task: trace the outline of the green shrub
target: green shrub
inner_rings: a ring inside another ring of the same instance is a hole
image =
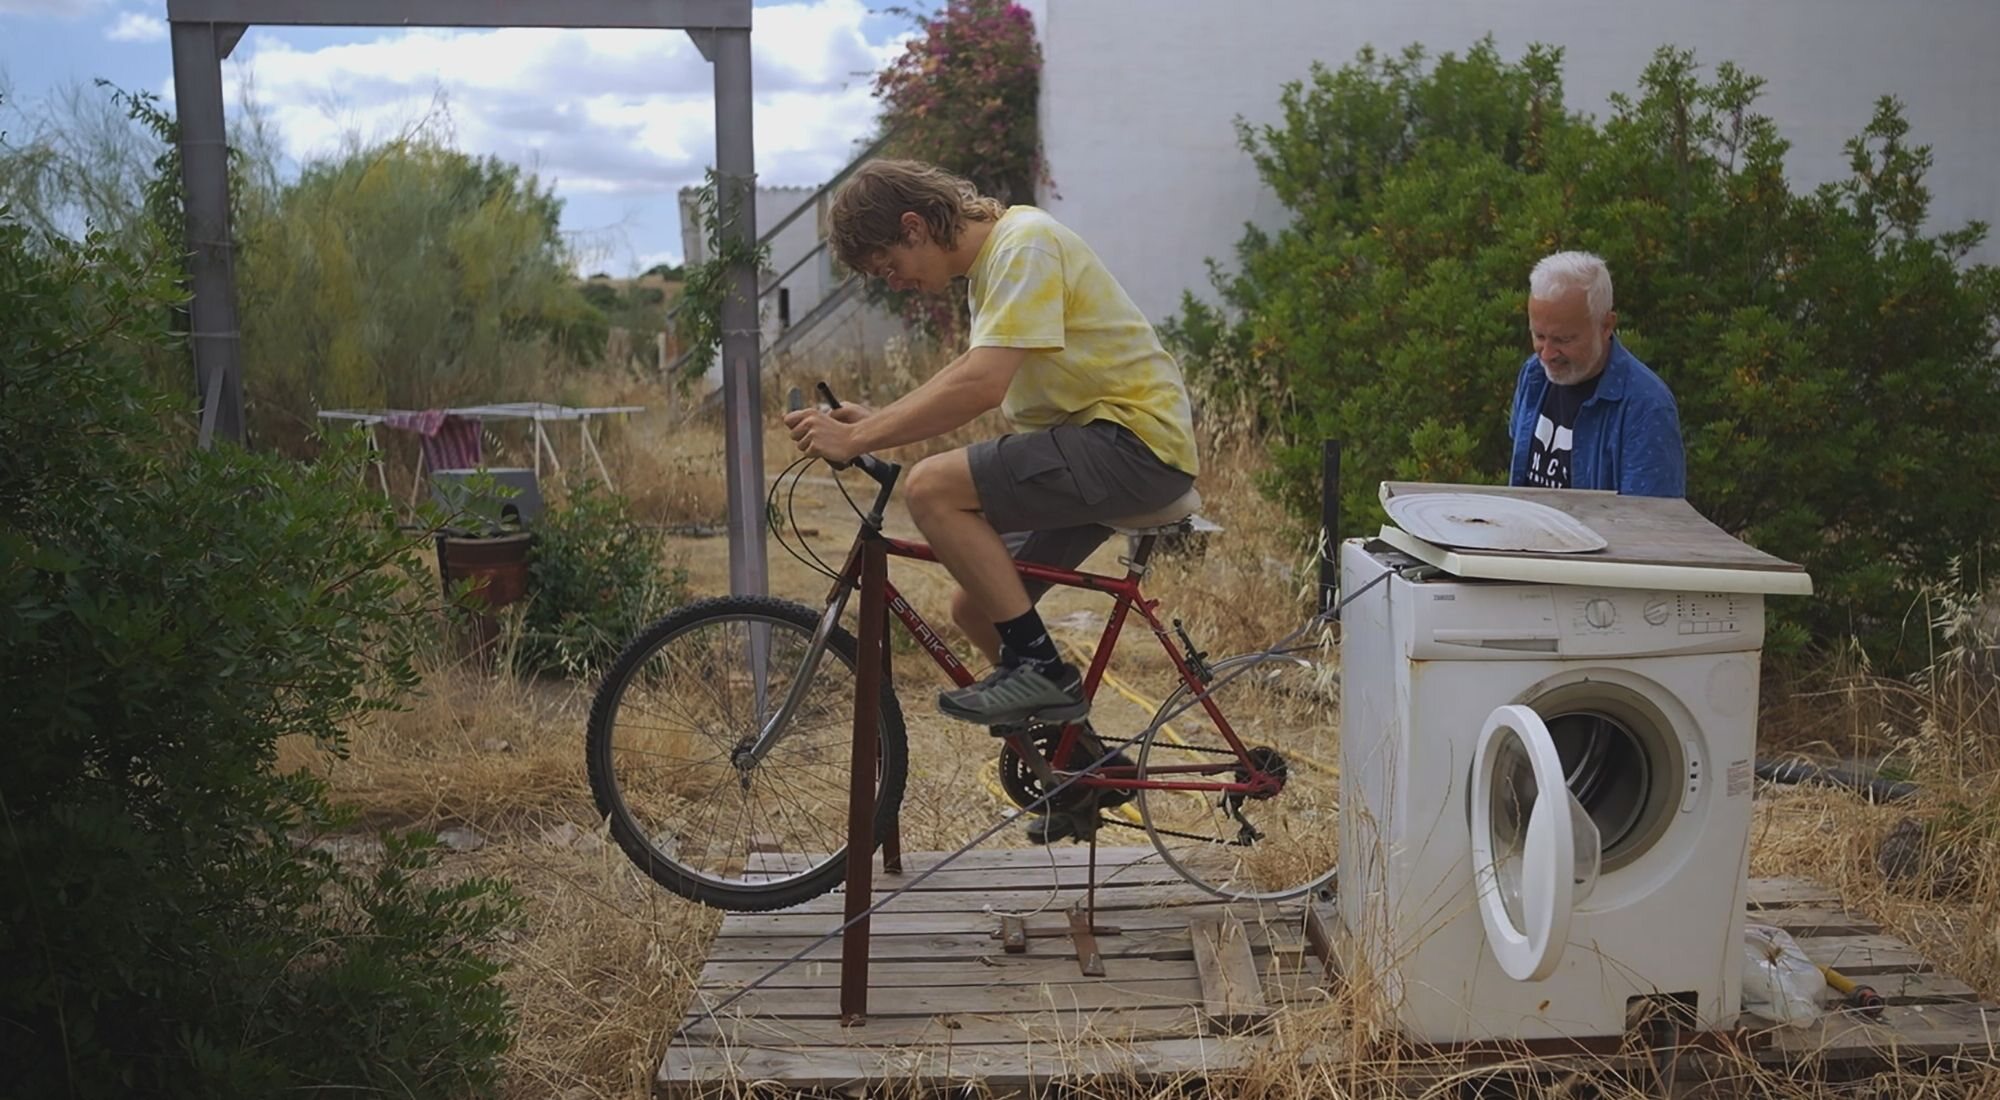
[[[141,358],[163,343],[173,273],[147,272],[102,243],[34,237],[0,214],[0,516],[0,819],[0,1058],[14,1096],[268,1097],[287,1094],[453,1096],[491,1091],[508,1038],[509,1012],[481,944],[513,907],[505,888],[484,879],[434,886],[425,839],[390,837],[380,867],[363,875],[304,845],[342,822],[317,779],[275,770],[279,740],[304,737],[337,752],[356,718],[390,706],[414,681],[409,649],[426,614],[407,600],[419,561],[376,495],[357,491],[363,455],[339,446],[311,467],[235,450],[192,451],[193,424],[141,383]]]
[[[531,560],[531,585],[516,662],[523,671],[581,674],[606,664],[648,624],[688,598],[686,570],[666,567],[661,532],[637,523],[625,498],[587,481],[561,507],[549,509],[534,526],[536,537]]]
[[[263,367],[249,407],[253,439],[267,445],[294,445],[319,408],[362,407],[423,408],[488,401],[545,384],[551,363],[594,361],[603,351],[608,322],[575,285],[560,228],[561,200],[539,179],[495,158],[475,158],[424,136],[307,163],[296,181],[244,195],[240,276],[245,358]]]
[[[1999,270],[1964,262],[1985,226],[1926,234],[1928,148],[1912,144],[1898,104],[1886,98],[1850,146],[1851,178],[1798,194],[1783,177],[1784,140],[1754,107],[1763,82],[1725,63],[1704,79],[1689,52],[1663,48],[1601,125],[1563,106],[1560,51],[1536,47],[1510,64],[1486,40],[1461,57],[1361,53],[1354,63],[1285,86],[1279,123],[1240,127],[1244,146],[1293,219],[1277,234],[1248,231],[1239,245],[1240,272],[1216,276],[1221,308],[1189,298],[1169,329],[1211,402],[1234,406],[1275,437],[1272,487],[1303,518],[1317,515],[1320,440],[1341,440],[1343,533],[1371,532],[1382,518],[1375,490],[1382,479],[1504,481],[1508,464],[1507,414],[1516,372],[1529,353],[1524,310],[1527,271],[1540,256],[1571,247],[1603,254],[1615,274],[1621,339],[1671,385],[1681,408],[1692,504],[1727,530],[1812,570],[1818,596],[1773,603],[1783,638],[1859,634],[1879,657],[1895,661],[1906,628],[1914,651],[1922,633],[1907,615],[1922,581],[2000,541],[2000,447]]]

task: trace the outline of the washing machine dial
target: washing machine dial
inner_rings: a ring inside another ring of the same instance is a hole
[[[1616,606],[1611,600],[1599,597],[1591,599],[1584,605],[1584,616],[1587,623],[1593,628],[1604,629],[1611,627],[1616,620]]]
[[[1670,603],[1667,599],[1660,597],[1654,597],[1647,600],[1642,611],[1643,618],[1649,625],[1660,626],[1666,622],[1672,610]]]

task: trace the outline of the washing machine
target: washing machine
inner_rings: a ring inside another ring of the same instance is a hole
[[[1457,553],[1385,527],[1397,543],[1352,539],[1341,546],[1342,624],[1341,832],[1337,938],[1346,979],[1380,991],[1403,1034],[1432,1044],[1622,1036],[1642,1018],[1664,1015],[1685,1028],[1722,1028],[1739,1013],[1764,591],[1798,591],[1804,574],[1716,570],[1711,589],[1645,587],[1662,579],[1701,580],[1700,565],[1579,557]]]

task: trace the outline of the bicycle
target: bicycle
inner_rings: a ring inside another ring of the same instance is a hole
[[[902,468],[867,454],[849,462],[880,488],[860,523],[841,569],[808,561],[835,581],[822,608],[759,595],[716,597],[687,604],[639,634],[616,660],[594,698],[586,742],[592,796],[620,848],[655,881],[687,899],[726,910],[759,911],[789,907],[831,890],[843,881],[856,641],[840,621],[858,582],[864,539],[884,539],[888,557],[937,562],[928,545],[885,535],[882,518]],[[1336,717],[1306,645],[1250,653],[1210,663],[1175,619],[1172,637],[1140,585],[1162,535],[1186,529],[1200,499],[1191,493],[1160,513],[1106,523],[1130,539],[1123,577],[1017,562],[1022,578],[1107,594],[1115,601],[1083,680],[1094,707],[1124,622],[1135,611],[1163,647],[1178,681],[1138,735],[1121,739],[1098,733],[1090,720],[1023,728],[1002,739],[999,784],[1016,805],[1028,807],[1069,780],[1045,809],[1071,815],[1083,840],[1103,823],[1142,829],[1163,861],[1195,886],[1225,899],[1278,901],[1327,884],[1337,863]],[[882,677],[875,837],[892,827],[905,791],[909,746],[891,676]],[[974,681],[966,666],[890,582],[886,608],[956,686]],[[767,500],[767,513],[789,474],[794,497],[808,458],[780,473]],[[1137,824],[1109,813],[1129,801]],[[1112,744],[1136,748],[1136,759],[1107,752]],[[1238,719],[1232,724],[1219,700],[1227,692]],[[800,557],[774,523],[781,545]]]

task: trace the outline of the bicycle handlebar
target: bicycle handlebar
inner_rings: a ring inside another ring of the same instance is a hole
[[[861,454],[846,462],[834,462],[828,459],[828,464],[838,471],[850,466],[857,467],[886,489],[900,472],[900,466],[869,454]],[[829,411],[841,408],[842,404],[825,381],[821,380],[815,383],[815,390]]]

